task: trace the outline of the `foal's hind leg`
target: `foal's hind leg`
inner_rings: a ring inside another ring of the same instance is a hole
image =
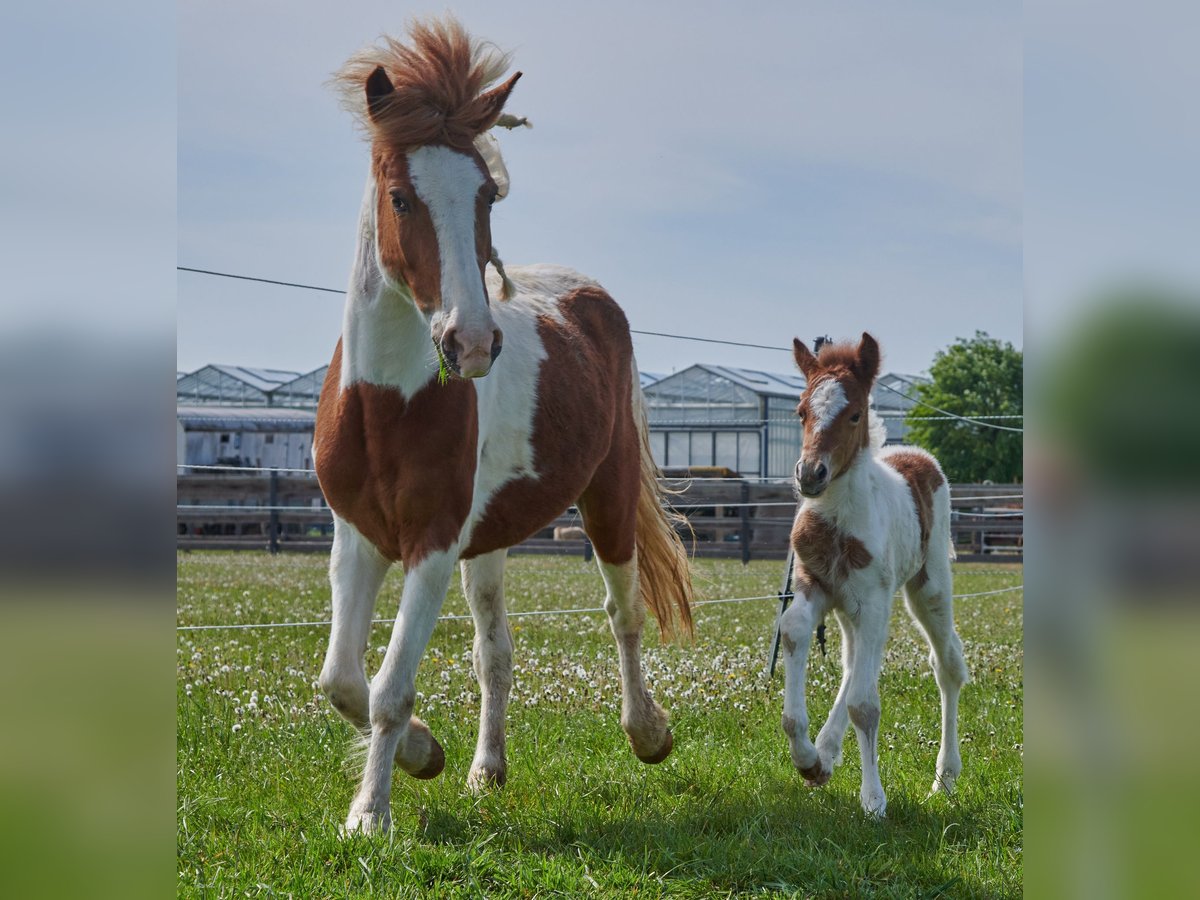
[[[932,791],[950,793],[962,769],[957,730],[958,701],[961,688],[969,678],[960,640],[954,628],[953,617],[950,566],[939,562],[926,566],[934,572],[910,580],[904,589],[908,609],[925,634],[931,648],[930,661],[941,695],[941,741]]]
[[[471,609],[475,627],[473,666],[481,688],[480,726],[476,751],[468,777],[468,786],[477,792],[488,786],[503,786],[506,780],[506,710],[512,683],[512,641],[506,615],[503,591],[503,575],[507,552],[506,548],[461,563],[463,587]]]
[[[364,658],[375,601],[390,564],[352,525],[335,516],[335,531],[330,566],[333,620],[327,653],[319,679],[320,687],[337,711],[361,732],[369,730],[369,690],[364,667]]]

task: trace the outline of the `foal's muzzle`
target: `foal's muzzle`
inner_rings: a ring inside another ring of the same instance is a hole
[[[795,470],[795,479],[801,494],[806,497],[815,497],[824,492],[830,482],[828,465],[822,460],[802,460],[797,463]]]

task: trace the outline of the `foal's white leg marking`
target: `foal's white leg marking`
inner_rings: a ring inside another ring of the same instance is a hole
[[[480,726],[476,750],[468,778],[468,786],[475,792],[489,786],[503,786],[506,780],[506,712],[512,681],[512,658],[513,646],[507,620],[503,592],[503,576],[507,550],[503,549],[469,560],[464,560],[461,565],[463,588],[472,612],[475,628],[473,655],[474,668],[481,690]]]
[[[666,713],[652,698],[645,684],[640,657],[640,644],[646,609],[639,593],[636,554],[629,562],[622,564],[609,564],[597,559],[607,590],[605,607],[617,645],[622,685],[622,704],[621,723],[638,758],[647,763],[661,762],[671,751],[673,744]]]
[[[384,660],[370,687],[370,741],[362,782],[348,814],[346,829],[370,832],[390,828],[390,789],[394,761],[406,771],[420,777],[431,777],[441,771],[445,756],[424,723],[411,715],[415,700],[415,674],[435,625],[458,555],[457,544],[447,551],[430,554],[406,573],[399,612]]]
[[[878,771],[878,733],[881,714],[878,681],[885,646],[890,615],[891,594],[883,590],[863,598],[856,621],[852,625],[855,631],[854,639],[853,665],[847,692],[847,707],[850,720],[856,730],[862,765],[861,801],[864,810],[871,815],[882,817],[886,810],[886,800]]]
[[[835,701],[817,738],[816,745],[824,767],[831,771],[842,762],[843,746],[845,735],[849,727],[849,719],[847,707],[847,697],[854,656],[854,632],[847,615],[839,609],[834,611],[841,631],[842,653],[842,679]]]
[[[334,520],[335,531],[329,573],[332,590],[332,625],[327,653],[319,680],[321,688],[337,711],[362,732],[369,728],[368,685],[364,668],[364,656],[369,635],[370,623],[377,595],[390,564],[352,525],[335,515]]]
[[[941,741],[932,791],[951,793],[962,768],[957,729],[957,715],[960,690],[969,678],[961,643],[953,623],[951,580],[949,561],[935,563],[932,559],[927,562],[928,582],[919,589],[905,588],[907,606],[925,634],[931,648],[930,659],[941,697]]]
[[[809,720],[806,705],[807,662],[813,633],[824,600],[819,590],[813,589],[807,594],[798,592],[780,620],[781,643],[785,662],[785,687],[782,720],[782,728],[788,740],[793,764],[811,786],[821,785],[828,781],[831,771],[823,762],[808,735]]]

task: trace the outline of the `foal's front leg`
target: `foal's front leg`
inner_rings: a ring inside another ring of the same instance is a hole
[[[506,615],[503,591],[503,576],[507,550],[499,550],[462,563],[462,582],[475,624],[473,664],[481,689],[480,727],[476,751],[468,777],[468,785],[474,792],[490,786],[503,786],[506,781],[506,711],[512,683],[512,660],[513,646]]]
[[[597,559],[607,590],[605,605],[618,650],[622,687],[622,703],[621,724],[628,737],[635,755],[642,761],[649,764],[661,763],[672,751],[673,741],[666,712],[652,698],[645,684],[640,657],[640,644],[645,615],[645,606],[640,594],[635,555],[628,563],[612,564]]]
[[[442,771],[445,761],[443,750],[422,721],[412,715],[415,698],[415,674],[438,617],[459,551],[456,545],[445,551],[431,553],[406,572],[399,614],[381,668],[371,683],[369,700],[371,733],[362,783],[350,808],[345,829],[371,832],[390,828],[390,795],[393,760],[405,771],[418,778],[433,778]]]
[[[831,768],[822,758],[808,736],[809,720],[806,707],[806,688],[807,662],[814,628],[823,611],[824,596],[813,586],[795,593],[793,601],[780,619],[781,644],[786,667],[782,728],[788,739],[793,764],[810,785],[822,785],[830,778]]]

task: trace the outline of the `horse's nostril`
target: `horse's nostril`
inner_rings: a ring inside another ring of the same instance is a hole
[[[823,462],[818,467],[814,474],[818,480],[824,480],[828,470],[826,466]]]
[[[493,364],[500,354],[502,349],[502,344],[498,343],[493,343],[491,350],[491,359]]]

